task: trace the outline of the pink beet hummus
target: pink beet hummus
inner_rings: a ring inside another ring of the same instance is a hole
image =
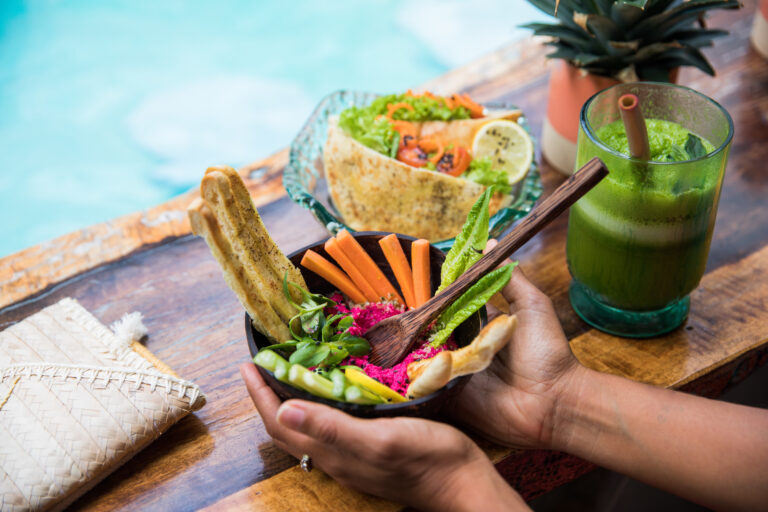
[[[405,396],[409,383],[407,368],[411,362],[432,357],[443,350],[453,350],[457,348],[452,336],[439,348],[433,347],[425,340],[401,362],[390,368],[383,368],[370,363],[367,356],[350,356],[340,364],[344,365],[354,365],[362,368],[366,374]],[[352,315],[353,323],[348,332],[353,335],[361,336],[369,329],[384,319],[397,315],[405,311],[401,306],[391,303],[369,303],[365,305],[348,307],[340,293],[335,293],[330,298],[338,304],[334,307],[328,309],[330,314]]]

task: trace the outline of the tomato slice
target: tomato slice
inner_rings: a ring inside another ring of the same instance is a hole
[[[401,146],[398,151],[396,159],[414,167],[424,167],[428,161],[427,158],[427,154],[417,146]]]
[[[468,151],[463,147],[456,147],[446,152],[436,166],[437,170],[455,177],[460,176],[468,167],[471,161],[471,157]]]

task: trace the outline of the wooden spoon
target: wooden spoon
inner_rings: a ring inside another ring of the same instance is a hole
[[[374,364],[384,367],[390,367],[400,361],[411,350],[420,333],[443,311],[484,275],[497,267],[506,259],[545,226],[597,184],[608,172],[602,161],[596,157],[582,167],[536,207],[505,237],[491,250],[454,282],[440,293],[419,307],[382,321],[367,331],[364,335],[371,345],[372,349],[369,360]]]

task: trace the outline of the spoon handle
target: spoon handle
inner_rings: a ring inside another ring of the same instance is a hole
[[[498,266],[546,225],[553,220],[574,203],[608,174],[608,170],[600,159],[595,157],[582,167],[557,188],[552,194],[536,206],[519,224],[492,249],[453,283],[412,313],[420,321],[414,322],[423,325],[435,319],[446,307],[452,303],[484,275]]]

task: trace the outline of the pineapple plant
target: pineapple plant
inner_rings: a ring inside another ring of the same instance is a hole
[[[728,31],[706,28],[703,16],[712,9],[731,9],[740,7],[738,0],[527,0],[543,12],[555,16],[560,23],[532,23],[522,26],[532,30],[537,35],[553,37],[548,43],[556,49],[546,57],[564,60],[574,66],[594,75],[610,77],[623,82],[642,80],[669,81],[671,70],[684,66],[692,66],[714,76],[714,69],[701,51],[702,47],[711,46],[714,39],[727,35]]]

